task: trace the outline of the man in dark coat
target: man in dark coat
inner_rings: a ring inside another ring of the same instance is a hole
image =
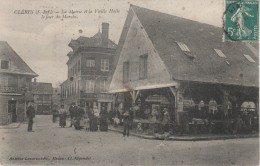
[[[108,113],[105,107],[103,107],[101,108],[100,117],[100,131],[108,131],[108,126],[107,121],[108,117]]]
[[[26,111],[27,118],[29,119],[28,126],[28,127],[27,131],[30,132],[35,132],[33,131],[32,131],[33,123],[33,119],[35,116],[35,111],[33,103],[29,103],[29,105]]]
[[[70,127],[72,127],[72,123],[73,119],[75,116],[77,109],[77,105],[76,107],[75,103],[72,103],[69,109],[70,117],[71,123]]]
[[[126,134],[128,138],[129,135],[129,132],[130,128],[131,120],[130,116],[129,111],[126,111],[123,115],[123,119],[124,129],[123,134],[124,138]]]

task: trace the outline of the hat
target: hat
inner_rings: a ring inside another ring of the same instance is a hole
[[[122,115],[127,116],[129,116],[129,112],[127,111]]]

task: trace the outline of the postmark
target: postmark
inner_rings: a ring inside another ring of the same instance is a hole
[[[234,41],[253,42],[257,42],[258,40],[259,32],[258,21],[259,15],[259,11],[258,0],[225,0],[225,4],[224,23],[224,38],[223,36],[224,41]]]

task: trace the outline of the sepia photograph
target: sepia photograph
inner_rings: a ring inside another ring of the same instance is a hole
[[[260,166],[259,157],[259,16],[259,0],[82,0],[12,0],[8,1],[0,0],[0,161],[0,166],[48,165],[107,166],[184,166],[239,165]]]

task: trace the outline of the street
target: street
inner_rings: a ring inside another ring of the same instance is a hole
[[[165,142],[158,140],[148,140],[131,136],[124,139],[121,134],[113,132],[88,132],[84,130],[77,131],[73,128],[69,128],[70,122],[67,120],[67,126],[63,128],[58,127],[58,123],[52,123],[52,116],[44,116],[37,115],[34,121],[33,132],[27,132],[27,124],[21,124],[19,128],[13,129],[0,129],[1,137],[1,158],[0,165],[89,165],[145,165],[149,166],[156,165],[258,165],[259,161],[259,147],[258,138],[209,141],[169,141]]]

